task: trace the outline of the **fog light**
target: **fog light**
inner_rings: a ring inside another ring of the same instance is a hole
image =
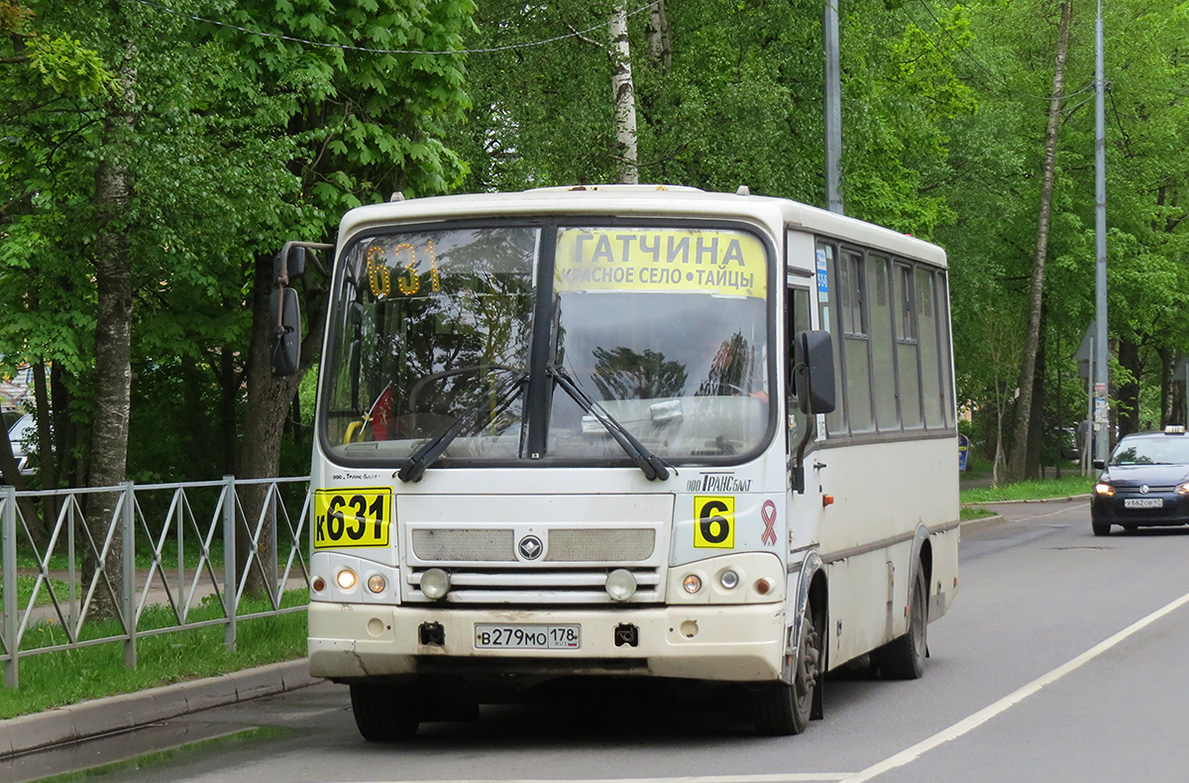
[[[735,571],[727,569],[720,573],[719,580],[723,588],[730,590],[738,586],[740,580],[738,575]]]
[[[382,575],[371,575],[367,582],[368,589],[373,593],[378,594],[383,592],[386,587],[386,581]]]
[[[336,575],[336,581],[339,587],[345,590],[348,590],[354,587],[357,581],[357,577],[355,573],[349,569],[343,569]]]
[[[326,587],[325,581],[321,576],[317,576],[312,579],[311,586],[314,592],[320,593],[324,591]]]
[[[768,578],[761,578],[755,582],[754,587],[755,592],[760,595],[766,595],[774,589],[774,584],[772,580]]]
[[[420,584],[421,593],[432,600],[439,600],[445,597],[449,591],[451,586],[449,574],[440,568],[432,568],[423,573]]]
[[[686,592],[690,594],[695,594],[699,592],[702,586],[702,581],[696,574],[688,574],[683,581],[683,587]]]
[[[613,601],[621,602],[626,601],[633,596],[637,588],[637,583],[635,577],[630,571],[621,568],[611,571],[606,580],[605,589]]]

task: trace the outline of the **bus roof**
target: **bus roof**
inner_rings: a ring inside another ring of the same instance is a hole
[[[743,187],[736,193],[709,192],[687,186],[611,184],[539,188],[523,191],[438,196],[405,200],[395,196],[393,201],[356,208],[345,215],[340,226],[340,238],[344,239],[361,229],[398,222],[432,222],[478,216],[572,215],[611,214],[617,217],[641,217],[692,216],[710,218],[753,217],[774,226],[778,224],[864,245],[941,266],[946,266],[945,252],[940,247],[906,234],[788,199],[749,195]]]

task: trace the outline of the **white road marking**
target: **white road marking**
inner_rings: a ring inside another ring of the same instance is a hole
[[[1078,668],[1158,620],[1188,603],[1189,597],[1187,593],[1131,625],[1078,656],[965,719],[912,746],[849,777],[843,778],[844,783],[862,783],[892,769],[903,766],[915,760],[928,751],[967,733]]]
[[[717,776],[699,776],[652,778],[610,779],[504,779],[500,780],[484,779],[464,779],[448,781],[434,781],[434,783],[815,783],[819,781],[842,781],[850,778],[855,773],[777,773],[769,774]],[[424,781],[373,781],[370,783],[427,783]]]

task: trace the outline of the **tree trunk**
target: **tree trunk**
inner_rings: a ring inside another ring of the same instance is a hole
[[[1012,446],[1008,462],[1008,481],[1018,481],[1024,477],[1027,463],[1028,433],[1031,427],[1031,394],[1027,392],[1032,388],[1036,370],[1036,356],[1040,334],[1044,271],[1050,223],[1057,137],[1064,92],[1065,66],[1068,46],[1072,0],[1064,0],[1061,9],[1053,84],[1046,132],[1038,226],[1031,291],[1028,330],[1022,359],[1019,386],[1021,390]]]
[[[1160,360],[1160,428],[1162,429],[1173,422],[1174,417],[1173,400],[1173,374],[1177,365],[1177,354],[1171,347],[1161,347],[1156,350]]]
[[[114,487],[125,480],[130,406],[130,359],[132,296],[129,248],[125,229],[112,223],[127,211],[132,196],[127,167],[128,141],[134,126],[132,109],[135,99],[135,47],[128,43],[125,48],[129,56],[120,74],[122,93],[104,123],[103,155],[95,173],[95,190],[98,218],[94,263],[97,297],[95,337],[95,391],[89,481],[91,487]],[[89,497],[87,523],[96,548],[101,548],[110,524],[115,530],[104,568],[113,587],[118,589],[122,563],[120,520],[112,518],[120,495],[107,492]],[[91,610],[98,616],[115,616],[119,598],[108,591],[102,579]],[[98,564],[89,548],[84,564],[84,579],[90,578]]]
[[[71,408],[73,397],[60,364],[54,364],[50,370],[50,395],[53,423],[53,447],[56,464],[57,474],[68,486],[82,486],[85,482],[85,473],[79,469],[80,462],[75,455],[75,446],[77,442],[77,429],[69,415]]]
[[[305,315],[308,319],[308,330],[302,342],[302,356],[297,373],[289,377],[272,375],[270,352],[276,324],[269,311],[269,298],[273,283],[272,277],[273,259],[268,256],[257,258],[253,282],[253,325],[247,367],[247,397],[238,478],[272,478],[278,476],[283,430],[292,400],[306,371],[317,358],[325,317],[325,296],[306,285]],[[247,524],[236,524],[237,575],[242,579],[247,569],[247,592],[257,596],[269,595],[276,580],[276,564],[272,561],[274,521],[269,514],[254,547],[251,538],[260,517],[266,490],[262,484],[242,488],[240,496]],[[253,549],[257,554],[249,564]]]
[[[1165,425],[1185,425],[1189,424],[1186,418],[1186,379],[1183,371],[1179,373],[1177,372],[1186,356],[1180,351],[1176,351],[1173,355],[1169,377],[1169,399],[1167,407],[1167,418],[1164,422]]]
[[[651,6],[646,36],[648,53],[658,71],[662,75],[667,75],[671,68],[671,41],[668,22],[663,0],[656,0]]]
[[[1030,407],[1032,411],[1028,433],[1024,478],[1029,479],[1041,478],[1044,434],[1045,386],[1045,377],[1047,338],[1047,330],[1043,327],[1047,316],[1043,307],[1037,352],[1037,368],[1032,385]]]
[[[1118,385],[1116,406],[1119,410],[1118,424],[1120,437],[1140,431],[1140,385],[1139,381],[1142,371],[1139,348],[1135,343],[1121,338],[1118,347],[1118,359],[1120,368],[1130,374],[1130,378]]]
[[[616,136],[619,161],[620,182],[626,184],[639,184],[637,132],[634,85],[632,74],[626,12],[623,2],[618,2],[610,22],[613,66],[612,82],[615,105]]]

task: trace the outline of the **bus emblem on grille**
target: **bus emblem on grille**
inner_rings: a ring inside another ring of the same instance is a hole
[[[520,540],[517,547],[522,558],[526,560],[535,560],[540,556],[543,550],[543,543],[536,535],[527,535]]]

